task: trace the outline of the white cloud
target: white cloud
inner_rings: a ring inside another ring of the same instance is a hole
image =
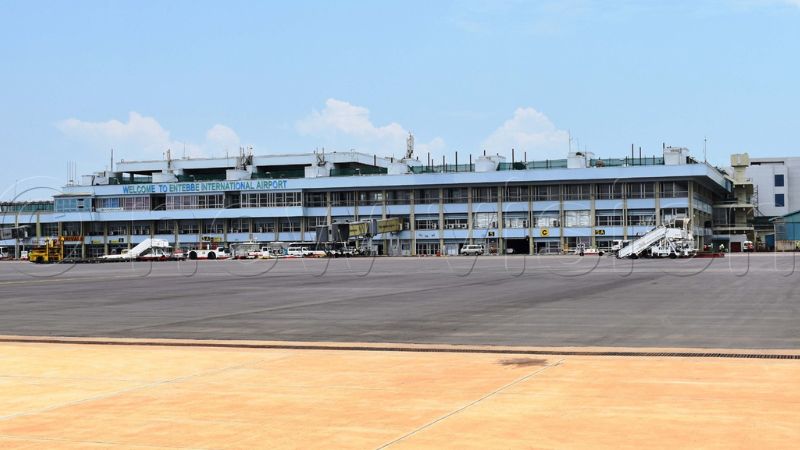
[[[531,107],[516,109],[512,118],[506,121],[492,133],[482,144],[489,154],[499,154],[509,156],[513,147],[519,160],[525,151],[529,160],[554,159],[566,158],[568,149],[569,135],[567,131],[558,129],[555,125],[547,116]]]
[[[236,150],[240,145],[240,139],[236,132],[231,128],[221,124],[216,124],[206,132],[206,139],[209,145],[214,145],[219,148],[223,149]]]
[[[399,155],[405,153],[406,139],[409,133],[404,127],[395,122],[380,126],[373,124],[370,118],[370,113],[367,108],[344,101],[331,98],[325,101],[325,107],[320,111],[314,110],[306,117],[296,122],[295,127],[298,132],[304,135],[325,139],[324,145],[338,145],[345,148],[354,148],[359,151],[372,152],[388,155],[394,154]],[[446,146],[443,138],[437,137],[427,143],[416,143],[417,155],[434,150],[440,152],[444,150]]]
[[[64,135],[96,149],[106,151],[111,148],[115,149],[117,155],[122,158],[138,159],[162,157],[166,149],[171,149],[173,156],[178,157],[184,154],[191,157],[206,156],[210,154],[220,155],[225,150],[236,151],[240,141],[234,130],[222,124],[216,124],[205,133],[205,141],[195,142],[174,139],[169,132],[155,118],[143,116],[136,112],[130,112],[126,123],[116,119],[100,122],[83,121],[75,118],[60,121],[55,125]]]

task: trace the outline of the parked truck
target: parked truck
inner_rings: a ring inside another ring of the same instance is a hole
[[[191,260],[201,260],[206,259],[208,260],[229,259],[231,256],[227,248],[219,246],[220,247],[211,247],[204,249],[190,250],[188,253],[188,258]]]
[[[54,263],[60,263],[64,258],[64,245],[63,238],[59,238],[57,239],[47,239],[44,245],[35,247],[29,251],[28,257],[31,262],[39,264]]]

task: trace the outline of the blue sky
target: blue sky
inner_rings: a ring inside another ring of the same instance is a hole
[[[632,142],[647,154],[658,154],[662,143],[689,147],[699,158],[707,136],[709,161],[725,165],[730,153],[746,151],[753,155],[797,155],[800,124],[800,0],[613,1],[565,0],[561,1],[199,2],[65,2],[7,1],[0,4],[0,142],[3,157],[0,199],[13,198],[15,180],[23,179],[16,191],[39,185],[60,186],[66,181],[68,161],[75,161],[79,174],[106,169],[112,146],[120,159],[156,159],[169,147],[175,156],[220,156],[251,144],[259,154],[351,149],[384,155],[402,155],[405,133],[413,131],[421,158],[471,154],[526,152],[529,160],[565,157],[570,133],[573,145],[604,157],[626,155]]]

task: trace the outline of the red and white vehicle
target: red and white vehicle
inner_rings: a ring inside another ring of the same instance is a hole
[[[209,247],[211,248],[204,249],[190,250],[188,253],[188,259],[193,260],[216,260],[229,259],[231,256],[227,248],[223,247]]]

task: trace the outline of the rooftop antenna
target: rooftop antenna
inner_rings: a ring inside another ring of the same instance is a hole
[[[183,144],[183,156],[182,154],[183,159],[186,159],[186,145],[184,141]]]
[[[110,171],[113,172],[114,170],[114,150],[115,149],[111,148],[110,153]]]
[[[413,158],[414,148],[414,144],[415,144],[413,135],[410,131],[407,140],[407,147],[405,157],[405,159],[409,159],[409,160]]]
[[[571,152],[571,142],[572,144],[571,130],[568,129],[568,152],[572,153]]]
[[[707,138],[708,137],[704,136],[704,143],[703,150],[704,162],[707,163]]]

